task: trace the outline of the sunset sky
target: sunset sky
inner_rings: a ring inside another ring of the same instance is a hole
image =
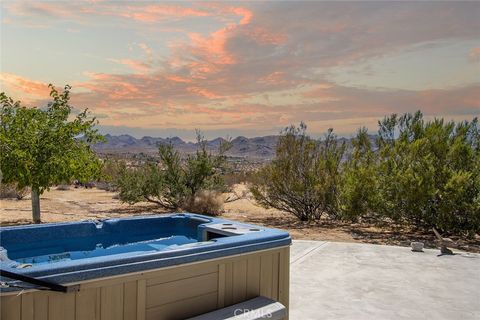
[[[480,114],[480,2],[193,2],[172,2],[82,1],[41,2],[1,1],[1,90],[30,106],[43,106],[48,98],[48,82],[62,88],[66,84],[73,85],[72,104],[79,109],[88,107],[99,120],[104,133],[161,136],[178,136],[191,140],[195,128],[201,129],[207,137],[276,134],[288,124],[306,121],[311,135],[320,135],[331,126],[342,136],[351,136],[360,125],[376,131],[376,121],[387,114],[422,110],[427,117],[439,116],[457,120],[470,119]]]

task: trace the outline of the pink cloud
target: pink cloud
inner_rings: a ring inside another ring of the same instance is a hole
[[[205,10],[174,5],[162,5],[152,4],[154,5],[140,6],[126,6],[125,8],[117,7],[108,13],[111,15],[117,15],[123,17],[130,18],[138,21],[150,23],[152,22],[156,22],[163,19],[169,19],[173,17],[202,17],[209,16],[212,14]]]
[[[81,2],[58,3],[52,2],[23,2],[11,3],[4,6],[8,12],[18,17],[22,17],[33,18],[41,20],[47,17],[51,19],[63,20],[67,19],[80,23],[84,23],[91,15],[117,17],[124,18],[148,24],[168,20],[193,17],[211,17],[224,19],[228,16],[234,16],[241,17],[240,24],[248,24],[253,16],[252,11],[242,7],[227,6],[222,4],[217,4],[199,3],[192,6],[185,5],[137,3],[133,2],[116,2],[96,1],[89,3],[85,1]],[[44,25],[55,22],[54,20],[46,21]]]
[[[0,73],[0,79],[2,83],[3,91],[17,99],[21,98],[25,103],[31,103],[34,101],[45,98],[49,96],[50,90],[47,83],[42,82],[33,80],[17,75],[9,73]]]
[[[235,60],[232,54],[227,51],[225,47],[226,42],[229,35],[229,28],[227,28],[216,31],[209,36],[205,37],[198,33],[190,33],[189,36],[191,41],[190,52],[202,58],[206,61],[210,61],[219,64],[233,64]]]
[[[206,88],[195,86],[188,83],[172,81],[183,87],[177,91],[169,79],[143,75],[132,75],[126,76],[101,74],[91,74],[92,80],[83,84],[78,84],[74,87],[72,102],[75,106],[89,107],[94,113],[108,115],[102,118],[102,124],[129,125],[134,118],[136,125],[152,128],[177,122],[179,128],[191,128],[199,127],[209,130],[221,128],[234,128],[240,124],[253,130],[263,130],[266,122],[273,127],[280,127],[303,120],[315,124],[320,133],[328,123],[341,125],[341,121],[352,125],[368,119],[377,119],[387,114],[409,112],[419,109],[423,110],[427,116],[439,116],[462,115],[466,120],[480,111],[480,86],[439,90],[411,91],[379,91],[345,87],[326,82],[320,84],[298,97],[297,103],[277,105],[273,104],[249,103],[242,100],[222,106],[215,104],[229,100]],[[37,99],[44,101],[48,91],[46,84],[10,74],[2,74],[2,80],[6,80],[16,89],[35,94]],[[88,89],[88,92],[78,92],[76,88]],[[309,100],[302,100],[302,96],[308,97]]]
[[[467,4],[458,5],[417,3],[406,6],[399,4],[394,5],[345,3],[305,3],[300,6],[293,3],[247,3],[237,6],[221,3],[197,3],[190,7],[182,4],[177,5],[100,2],[93,6],[74,4],[63,4],[59,10],[53,2],[31,7],[18,4],[16,13],[20,15],[41,17],[49,23],[58,19],[93,23],[131,20],[150,31],[158,26],[152,23],[166,20],[176,22],[188,17],[205,18],[223,23],[215,30],[203,33],[190,29],[168,46],[172,50],[159,58],[149,45],[158,49],[155,36],[135,43],[143,51],[136,57],[110,59],[114,62],[130,67],[134,74],[107,74],[91,73],[88,80],[73,85],[78,88],[73,97],[75,103],[90,107],[100,113],[108,114],[107,122],[126,125],[134,118],[147,127],[174,125],[184,128],[204,127],[213,128],[242,126],[258,130],[268,124],[276,127],[302,120],[324,122],[332,121],[353,123],[359,119],[374,119],[389,113],[411,111],[421,108],[431,115],[453,114],[462,115],[479,114],[479,86],[427,91],[394,90],[382,91],[346,87],[325,80],[325,70],[334,66],[357,63],[418,45],[435,45],[436,41],[477,37],[480,25],[477,7]],[[7,84],[17,92],[40,97],[42,83],[10,74]],[[469,60],[479,62],[480,48],[473,48],[469,53]]]
[[[166,76],[166,79],[170,81],[181,83],[192,83],[193,81],[193,80],[188,78],[176,75],[170,75]]]
[[[187,89],[188,91],[199,95],[206,98],[211,99],[217,99],[221,97],[221,96],[218,95],[207,89],[198,87],[188,87]]]
[[[127,66],[133,70],[139,73],[144,73],[150,70],[151,69],[151,65],[145,62],[137,60],[129,59],[110,59],[108,60],[122,65],[123,65]]]

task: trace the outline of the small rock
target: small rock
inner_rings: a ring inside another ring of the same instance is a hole
[[[423,252],[424,244],[423,242],[411,242],[411,245],[410,243],[413,252]]]

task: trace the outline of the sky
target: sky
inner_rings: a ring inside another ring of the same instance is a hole
[[[103,133],[160,136],[178,136],[188,140],[194,137],[196,128],[202,130],[207,138],[242,135],[250,137],[279,133],[283,127],[305,121],[312,136],[321,136],[329,127],[342,136],[352,136],[361,125],[375,133],[378,120],[389,114],[422,110],[426,118],[443,117],[449,120],[470,120],[480,114],[480,2],[323,2],[319,1],[301,2],[274,1],[266,2],[182,2],[92,1],[1,1],[0,75],[1,91],[29,106],[42,106],[48,102],[49,82],[61,89],[66,83],[72,86],[72,103],[78,111],[87,107],[99,121]]]

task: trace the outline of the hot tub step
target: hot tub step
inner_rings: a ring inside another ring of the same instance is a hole
[[[286,318],[287,312],[285,306],[280,303],[265,297],[261,296],[250,300],[243,302],[221,309],[188,319],[186,320],[252,320],[263,319],[278,320]]]

